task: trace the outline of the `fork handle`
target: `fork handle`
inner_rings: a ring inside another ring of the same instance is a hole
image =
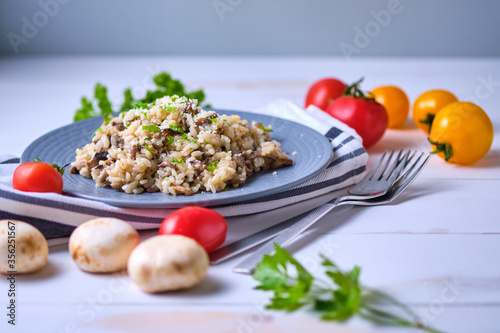
[[[272,254],[274,251],[274,243],[276,243],[283,247],[288,245],[300,234],[311,226],[338,205],[340,198],[337,198],[313,210],[287,229],[278,234],[276,237],[268,242],[239,264],[233,268],[234,272],[245,274],[252,274],[257,265],[265,254]]]

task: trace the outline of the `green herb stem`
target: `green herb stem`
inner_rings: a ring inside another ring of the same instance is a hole
[[[445,161],[447,161],[453,157],[453,151],[451,145],[447,143],[443,143],[432,141],[429,137],[428,140],[430,144],[435,146],[437,148],[431,152],[430,153],[430,154],[434,154],[443,153],[444,155]]]
[[[362,286],[359,282],[361,269],[355,266],[351,271],[342,271],[330,260],[322,255],[322,265],[329,280],[324,282],[315,278],[288,252],[275,243],[275,252],[273,256],[265,255],[256,268],[253,277],[260,282],[256,289],[274,292],[270,304],[265,308],[292,312],[307,305],[320,314],[320,319],[343,322],[357,315],[375,324],[381,325],[418,328],[431,333],[441,333],[439,331],[424,325],[417,320],[417,316],[409,308],[390,296],[380,291]],[[382,300],[400,308],[410,319],[404,318],[378,308]]]

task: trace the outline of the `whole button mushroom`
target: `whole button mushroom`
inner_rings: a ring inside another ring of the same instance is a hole
[[[145,241],[133,250],[128,262],[128,273],[130,277],[138,286],[143,291],[149,293],[156,293],[189,288],[201,282],[205,276],[209,265],[209,259],[207,253],[197,242],[190,238],[179,235],[159,235],[151,238]]]
[[[128,223],[122,220],[113,218],[98,218],[84,223],[77,227],[70,236],[69,243],[69,250],[72,257],[77,266],[83,271],[95,273],[108,273],[120,271],[126,268],[128,258],[133,249],[140,243],[140,237],[137,231]]]
[[[8,272],[14,271],[19,274],[36,272],[45,266],[47,262],[49,251],[47,241],[41,232],[30,224],[21,221],[13,220],[0,220],[0,272],[4,274],[13,274]],[[12,255],[14,250],[14,258]]]

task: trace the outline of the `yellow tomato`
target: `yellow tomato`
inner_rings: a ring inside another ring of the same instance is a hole
[[[424,93],[418,97],[413,106],[413,119],[416,125],[427,133],[430,133],[430,127],[435,116],[438,112],[440,110],[447,105],[454,102],[457,102],[458,100],[452,93],[445,90],[432,90]]]
[[[407,96],[403,90],[395,86],[381,86],[372,90],[371,93],[377,102],[385,107],[388,115],[388,128],[397,128],[402,126],[408,117],[409,111],[409,100]]]
[[[434,152],[449,162],[465,165],[474,163],[482,158],[489,150],[493,141],[494,131],[492,123],[487,114],[478,106],[469,102],[456,102],[446,106],[438,112],[434,119],[429,140],[434,148]]]

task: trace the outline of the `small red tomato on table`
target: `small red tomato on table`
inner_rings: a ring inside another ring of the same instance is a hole
[[[211,252],[224,243],[227,233],[227,223],[224,217],[218,213],[210,209],[196,206],[190,206],[179,209],[175,211],[164,219],[159,229],[159,235],[168,235],[172,234],[181,235],[191,238],[198,242],[207,252]]]
[[[306,108],[310,105],[314,105],[324,111],[332,101],[340,97],[345,91],[347,87],[345,83],[338,79],[334,78],[326,78],[318,81],[313,84],[309,89],[306,96],[305,103],[304,107]]]
[[[385,132],[388,126],[388,115],[386,109],[373,98],[368,97],[360,90],[359,85],[362,79],[347,87],[343,96],[336,99],[327,107],[326,112],[332,116],[343,122],[355,130],[363,138],[363,147],[369,148],[379,141]]]
[[[52,192],[61,194],[63,189],[63,179],[61,173],[53,166],[49,164],[41,162],[26,162],[19,165],[15,170],[13,176],[13,188],[17,190],[28,192]],[[60,171],[64,173],[64,168]]]

